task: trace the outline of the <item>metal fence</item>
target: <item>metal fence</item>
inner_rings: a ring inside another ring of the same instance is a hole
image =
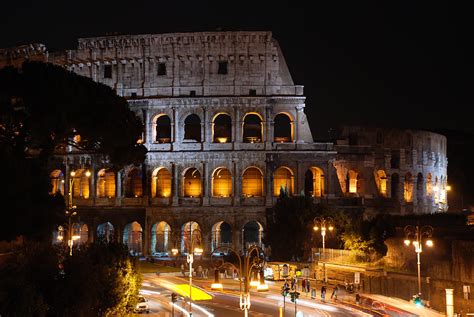
[[[345,264],[351,264],[359,262],[370,262],[370,256],[362,252],[341,249],[337,249],[325,248],[324,253],[322,248],[312,248],[312,258],[313,262],[317,261],[319,262],[323,261],[325,262],[329,262]]]

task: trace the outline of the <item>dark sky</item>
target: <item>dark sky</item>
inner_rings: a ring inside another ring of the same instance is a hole
[[[307,113],[315,133],[323,137],[329,127],[344,123],[423,128],[454,128],[474,132],[473,120],[465,113],[472,107],[473,50],[470,45],[474,28],[469,8],[453,4],[424,4],[413,1],[376,1],[303,1],[175,1],[120,1],[91,0],[74,1],[8,1],[1,6],[0,48],[31,42],[42,42],[51,50],[74,48],[78,37],[95,36],[116,32],[127,34],[215,30],[271,30],[281,45],[296,84],[304,85],[307,98]]]

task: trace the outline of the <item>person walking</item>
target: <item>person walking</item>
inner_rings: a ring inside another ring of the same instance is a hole
[[[306,281],[304,278],[302,281],[302,290],[306,292]]]
[[[310,286],[310,281],[309,278],[306,282],[306,293],[309,293],[311,289]]]
[[[292,278],[291,283],[291,290],[295,290],[296,278]]]
[[[338,287],[339,286],[335,285],[333,291],[331,295],[331,299],[337,300],[337,295]]]
[[[324,284],[321,288],[321,297],[322,301],[325,301],[326,290],[326,286]]]

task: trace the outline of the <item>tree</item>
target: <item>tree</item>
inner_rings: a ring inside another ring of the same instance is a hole
[[[22,68],[18,69],[10,67],[0,69],[0,162],[4,170],[3,180],[0,184],[0,200],[9,203],[11,208],[2,208],[2,221],[0,227],[0,240],[13,239],[19,235],[34,238],[45,237],[51,232],[55,217],[64,206],[64,202],[48,194],[50,189],[48,164],[55,154],[64,154],[67,144],[83,151],[101,155],[117,170],[127,164],[140,164],[144,159],[147,149],[136,142],[142,137],[143,126],[138,117],[129,109],[127,101],[119,96],[110,88],[51,64],[32,62],[23,64]]]

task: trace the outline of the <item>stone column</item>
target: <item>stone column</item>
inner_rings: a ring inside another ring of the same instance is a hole
[[[234,227],[232,231],[232,240],[233,248],[239,253],[241,252],[242,248],[242,231],[240,227]]]
[[[91,174],[89,178],[89,184],[90,186],[89,191],[90,195],[89,199],[91,199],[92,203],[92,205],[95,205],[96,199],[96,184],[95,180],[96,178],[96,174],[98,171],[95,162],[91,162],[91,164],[89,168]]]
[[[272,168],[271,169],[269,165],[268,162],[266,166],[265,177],[265,184],[266,206],[273,206],[273,172],[274,172]]]
[[[232,193],[233,197],[233,205],[235,206],[239,206],[240,204],[241,191],[242,181],[241,171],[239,169],[237,165],[237,162],[233,161],[233,179],[232,177],[233,183]]]
[[[210,184],[209,179],[210,177],[208,169],[208,164],[203,161],[201,162],[202,166],[202,178],[201,182],[202,186],[202,205],[204,206],[208,206],[209,204],[210,188]]]
[[[454,304],[453,293],[453,289],[445,289],[446,295],[446,313],[447,317],[453,317],[454,315]]]
[[[242,133],[242,122],[240,117],[241,115],[240,109],[236,106],[234,106],[234,125],[233,123],[234,127],[235,125],[233,138],[234,148],[236,150],[240,148],[240,144],[243,142]]]
[[[271,108],[268,105],[265,109],[265,116],[264,120],[265,120],[264,124],[265,128],[265,133],[264,137],[265,143],[265,149],[267,150],[271,150],[274,137],[273,132],[273,121]]]
[[[144,256],[147,256],[151,254],[150,250],[151,240],[151,226],[148,222],[146,218],[142,234],[142,252]]]
[[[178,112],[176,108],[177,107],[172,107],[172,113],[171,132],[171,136],[172,150],[176,150],[178,147],[177,145],[180,141],[180,134],[178,130],[178,128],[180,125],[178,123]]]
[[[122,201],[122,178],[123,170],[119,170],[116,174],[116,193],[115,204],[116,206],[120,206]]]
[[[207,109],[206,107],[202,107],[203,115],[202,114],[201,127],[201,143],[207,142],[208,140],[207,136],[206,134],[208,129],[207,116]]]
[[[172,205],[174,206],[178,206],[179,204],[180,189],[179,182],[179,172],[176,164],[174,163],[172,163]]]

